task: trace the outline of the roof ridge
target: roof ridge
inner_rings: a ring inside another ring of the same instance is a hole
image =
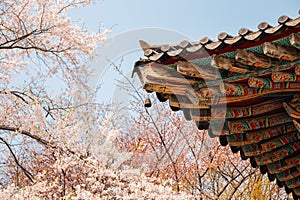
[[[151,61],[159,61],[164,54],[170,57],[180,56],[189,54],[188,58],[196,59],[197,58],[201,58],[201,52],[206,51],[202,56],[206,57],[213,54],[220,54],[234,51],[239,48],[248,48],[252,47],[257,46],[265,42],[272,41],[283,38],[293,33],[299,32],[300,28],[300,16],[293,19],[285,15],[283,15],[278,18],[278,25],[272,26],[266,22],[262,22],[258,24],[258,30],[254,31],[247,28],[240,28],[237,36],[233,36],[225,32],[220,32],[218,35],[217,40],[213,40],[205,36],[201,38],[198,42],[193,42],[184,40],[179,43],[175,44],[169,44],[153,45],[146,42],[147,41],[140,40],[140,45],[143,50],[146,57],[150,58]],[[299,11],[299,16],[300,14],[300,9]]]

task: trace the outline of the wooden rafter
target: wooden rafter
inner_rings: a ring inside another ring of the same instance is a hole
[[[245,28],[240,29],[238,36],[232,36],[226,33],[220,33],[216,42],[204,36],[199,42],[184,41],[179,44],[151,45],[145,42],[140,42],[146,57],[146,61],[139,62],[135,68],[142,82],[144,89],[159,93],[158,98],[162,101],[169,100],[170,108],[175,111],[182,110],[186,119],[195,121],[198,129],[209,129],[210,136],[219,136],[222,145],[229,145],[234,153],[239,151],[242,159],[250,158],[250,162],[253,167],[259,167],[262,173],[267,173],[271,181],[277,179],[278,186],[286,186],[288,192],[300,197],[300,107],[300,54],[300,17],[293,19],[282,15],[278,20],[278,25],[273,27],[266,22],[259,24],[257,32]],[[219,134],[212,131],[217,123],[225,125]]]

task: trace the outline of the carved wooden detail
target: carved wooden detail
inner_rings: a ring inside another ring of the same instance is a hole
[[[190,63],[192,62],[182,61],[178,61],[177,66],[177,71],[181,74],[188,77],[199,78],[207,80],[214,80],[220,77],[219,74],[218,70],[212,68],[208,66],[200,66],[196,64]]]
[[[269,42],[265,42],[262,47],[263,47],[264,54],[270,57],[279,59],[284,60],[293,61],[299,59],[300,59],[300,51],[295,48],[292,47],[282,46],[278,44],[273,44]]]
[[[240,67],[237,64],[235,60],[236,59],[228,58],[221,56],[213,55],[211,65],[219,69],[224,70],[225,70],[236,73],[240,73],[240,74],[249,72],[250,70],[246,68]]]
[[[294,72],[273,72],[271,76],[273,82],[292,82],[297,81],[297,77]]]
[[[273,27],[267,23],[262,23],[258,26],[259,30],[253,32],[246,28],[241,29],[238,36],[231,36],[224,32],[218,35],[218,41],[212,41],[206,37],[195,43],[184,41],[177,45],[165,45],[155,46],[141,41],[142,47],[147,57],[146,64],[138,68],[137,72],[145,89],[149,91],[153,91],[164,94],[165,98],[159,97],[164,101],[168,98],[171,109],[175,111],[182,110],[187,120],[194,120],[200,130],[207,129],[211,137],[220,136],[220,142],[224,145],[229,144],[233,152],[240,152],[241,158],[246,159],[250,158],[251,165],[260,168],[262,173],[267,173],[270,180],[277,180],[278,184],[288,186],[293,193],[300,195],[300,106],[298,94],[300,94],[300,17],[294,20],[282,15],[278,21],[279,25]],[[218,125],[221,125],[221,131],[217,130]]]
[[[295,103],[287,103],[283,102],[283,106],[288,114],[290,116],[295,119],[300,119],[300,106],[299,102]]]
[[[295,33],[291,35],[290,40],[291,45],[292,45],[296,48],[300,49],[300,35],[297,33]]]
[[[242,49],[238,49],[235,53],[235,57],[236,61],[241,63],[245,65],[248,65],[261,68],[268,68],[275,65],[278,65],[278,63],[272,61],[270,57],[268,57],[255,53]]]

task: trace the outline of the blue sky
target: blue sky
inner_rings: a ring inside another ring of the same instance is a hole
[[[274,26],[278,24],[277,19],[282,15],[286,15],[294,19],[299,16],[298,11],[300,8],[300,4],[299,0],[252,0],[248,1],[236,0],[211,0],[207,1],[201,0],[188,0],[184,1],[158,0],[145,1],[141,0],[105,0],[103,2],[91,5],[85,8],[71,10],[70,15],[74,20],[81,19],[87,29],[94,31],[98,31],[101,24],[111,29],[110,39],[103,45],[99,49],[99,56],[94,60],[89,63],[95,70],[95,80],[91,81],[101,85],[100,92],[100,100],[108,103],[117,99],[115,94],[120,97],[121,101],[126,101],[125,94],[116,87],[116,80],[120,80],[119,74],[115,72],[107,60],[113,61],[116,65],[120,63],[120,57],[123,57],[122,69],[125,74],[130,76],[134,62],[143,56],[143,52],[139,50],[138,40],[143,39],[153,44],[172,43],[178,43],[185,39],[197,41],[205,35],[215,41],[219,32],[226,32],[231,35],[236,36],[240,28],[248,28],[256,32],[258,24],[265,21]]]
[[[124,1],[118,0],[104,0],[104,2],[71,12],[72,18],[81,18],[85,23],[86,27],[94,31],[98,29],[101,22],[107,27],[112,27],[112,35],[138,28],[149,27],[157,27],[175,30],[189,36],[192,40],[197,40],[203,36],[207,36],[213,39],[221,32],[224,31],[236,36],[238,28],[246,27],[256,31],[258,23],[265,21],[276,26],[278,17],[282,15],[287,15],[293,18],[297,17],[300,6],[299,0],[252,0],[248,1],[238,0],[229,0],[225,1],[219,0],[187,0],[183,1],[165,0],[153,0],[149,1],[139,0],[128,0]]]

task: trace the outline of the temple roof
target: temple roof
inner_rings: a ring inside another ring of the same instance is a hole
[[[144,89],[150,92],[156,92],[157,98],[163,102],[168,100],[172,110],[177,111],[181,110],[187,120],[194,120],[200,130],[207,129],[211,137],[219,137],[220,143],[224,146],[229,145],[234,153],[240,152],[242,160],[249,159],[253,167],[259,167],[263,174],[267,173],[270,180],[275,180],[280,187],[285,187],[287,193],[292,192],[295,199],[300,198],[300,50],[300,17],[293,19],[281,15],[276,26],[272,26],[265,22],[259,24],[256,32],[245,28],[240,29],[237,36],[231,36],[225,32],[219,33],[218,40],[213,41],[206,37],[201,38],[198,42],[183,41],[178,44],[151,45],[144,41],[139,41],[146,56],[135,63],[134,72],[138,74]]]

